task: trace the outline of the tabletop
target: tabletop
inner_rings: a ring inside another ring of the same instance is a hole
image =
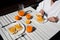
[[[60,22],[60,21],[57,23],[48,22],[44,23],[39,23],[35,20],[34,15],[36,12],[37,14],[36,10],[31,7],[28,7],[23,9],[25,11],[32,10],[28,13],[31,13],[31,15],[34,17],[31,19],[32,23],[30,25],[34,26],[36,29],[36,30],[30,33],[25,32],[27,33],[22,37],[21,37],[16,40],[48,40],[53,36],[59,31],[60,31],[60,26],[59,28],[60,24],[59,26]],[[14,11],[16,12],[13,12],[3,16],[0,16],[0,33],[4,40],[15,40],[17,38],[12,38],[10,34],[8,33],[4,27],[6,27],[6,25],[16,22],[17,22],[14,18],[14,16],[16,16],[18,12],[19,11]],[[26,27],[27,23],[26,25],[25,20],[27,18],[23,17],[22,20],[17,21],[20,22],[24,24]],[[31,12],[31,11],[32,11],[33,12]]]

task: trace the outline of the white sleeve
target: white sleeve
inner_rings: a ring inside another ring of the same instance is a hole
[[[43,10],[43,3],[45,1],[40,2],[36,10],[38,13],[42,8]]]
[[[60,18],[60,11],[57,16],[58,16],[59,20]]]
[[[60,19],[60,10],[55,13],[52,13],[52,14],[47,17],[49,18],[50,17],[54,17],[52,16],[57,17]]]

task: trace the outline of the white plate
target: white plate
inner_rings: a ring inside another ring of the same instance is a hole
[[[44,15],[44,21],[42,22],[38,22],[40,23],[44,23],[48,22],[47,18],[48,17]],[[35,13],[34,18],[37,22],[36,18],[36,14]]]
[[[13,23],[5,27],[6,29],[12,37],[16,39],[17,38],[21,36],[25,31],[25,26],[20,22],[15,22],[17,23]],[[23,28],[23,29],[19,31],[15,34],[11,34],[9,31],[9,28],[17,24],[20,24]]]

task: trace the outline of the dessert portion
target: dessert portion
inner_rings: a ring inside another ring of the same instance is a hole
[[[18,16],[17,14],[14,18],[16,19],[14,20],[20,20],[22,17],[23,15],[24,17],[25,13],[23,10],[19,10],[21,11],[18,11]]]
[[[25,22],[26,24],[30,24],[31,22],[28,18]]]
[[[18,13],[19,16],[24,16],[25,14],[26,13],[22,10],[18,11]]]
[[[44,20],[43,16],[39,14],[36,14],[36,20],[39,22],[43,22]]]
[[[17,31],[18,31],[22,30],[22,26],[20,24],[16,24],[15,27]]]
[[[11,27],[9,28],[8,29],[11,34],[15,34],[23,29],[23,28],[20,24],[16,24]]]
[[[9,32],[13,34],[17,31],[16,30],[14,26],[10,28],[9,27]]]
[[[26,30],[29,34],[30,33],[33,31],[33,27],[30,25],[29,24],[26,28]]]
[[[31,19],[32,17],[33,16],[29,13],[27,13],[26,16],[27,19]]]
[[[15,15],[15,20],[20,20],[22,18],[17,15],[16,17]]]

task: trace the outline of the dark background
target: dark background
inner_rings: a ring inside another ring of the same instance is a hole
[[[36,1],[38,0],[0,0],[0,16],[4,15],[17,10],[18,8],[18,4],[22,4],[23,2],[24,6],[24,7],[31,6],[31,5],[35,7],[37,3],[38,3],[43,0]]]
[[[23,3],[29,0],[0,0],[0,8],[2,8],[13,5],[19,3]]]

